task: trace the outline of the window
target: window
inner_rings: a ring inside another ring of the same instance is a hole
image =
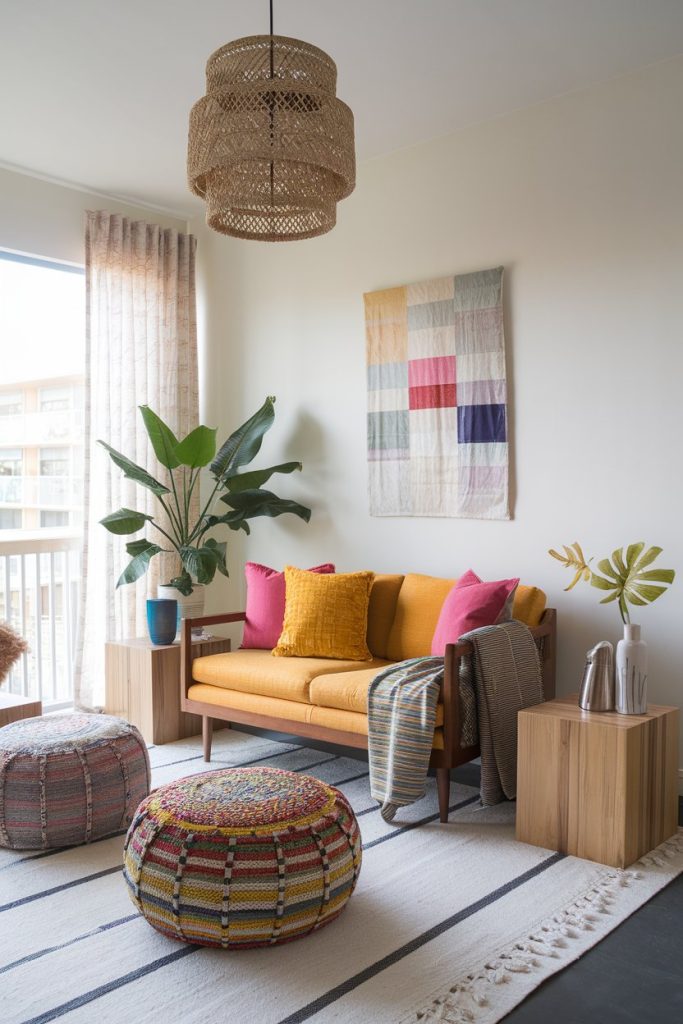
[[[6,391],[0,393],[0,416],[9,416],[20,415],[23,410],[23,394],[19,391]]]
[[[53,511],[49,510],[40,512],[40,528],[53,527],[64,527],[69,525],[69,513],[65,511]]]
[[[40,476],[68,476],[70,472],[70,450],[66,447],[57,447],[55,448],[41,448],[40,453]]]
[[[40,388],[40,411],[44,412],[68,410],[72,405],[72,389],[66,387]]]
[[[0,448],[0,476],[20,476],[22,473],[22,453],[21,449],[4,449]]]
[[[0,348],[2,352],[2,387],[0,391],[0,522],[4,529],[36,530],[78,524],[81,518],[82,490],[83,417],[85,354],[85,291],[83,269],[34,258],[0,252]]]
[[[22,525],[22,514],[21,510],[15,509],[7,509],[0,507],[0,530],[12,529],[13,530],[20,529]]]

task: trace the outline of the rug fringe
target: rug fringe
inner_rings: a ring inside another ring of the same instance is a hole
[[[601,880],[559,912],[545,920],[535,931],[511,944],[495,958],[486,963],[481,971],[467,976],[453,985],[447,992],[434,999],[432,1003],[404,1020],[403,1024],[410,1022],[452,1024],[474,1024],[481,1015],[479,1011],[489,1005],[488,994],[493,986],[511,983],[517,974],[527,974],[541,967],[544,959],[559,959],[558,949],[568,947],[571,941],[579,938],[582,932],[593,931],[601,915],[609,914],[619,897],[619,891],[645,876],[637,867],[668,867],[670,860],[683,853],[683,828],[677,834],[643,857],[627,870],[608,870]]]

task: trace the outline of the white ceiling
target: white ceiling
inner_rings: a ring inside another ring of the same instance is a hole
[[[275,0],[275,33],[302,38],[327,50],[339,64],[338,94],[355,112],[358,159],[367,159],[507,113],[683,53],[683,0],[335,0]],[[0,162],[108,193],[185,212],[196,211],[199,202],[188,194],[185,181],[185,150],[188,110],[204,91],[204,65],[211,51],[234,37],[268,32],[267,0],[0,0]]]

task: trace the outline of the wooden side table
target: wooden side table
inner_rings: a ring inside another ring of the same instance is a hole
[[[577,695],[559,698],[518,712],[518,756],[516,838],[520,841],[624,868],[676,832],[678,815],[677,777],[678,747],[678,708],[650,705],[646,715],[630,716],[609,712],[587,712],[579,708]]]
[[[200,734],[202,730],[202,717],[185,713],[180,710],[180,643],[155,646],[146,638],[108,642],[105,646],[105,712],[120,716],[138,727],[147,743],[162,744],[186,737]],[[207,640],[193,641],[193,657],[200,657],[230,651],[230,639],[212,637]]]
[[[0,695],[0,728],[19,720],[42,715],[42,704],[40,700],[3,692]]]

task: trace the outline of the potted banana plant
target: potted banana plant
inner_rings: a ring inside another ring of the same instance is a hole
[[[229,576],[226,560],[227,542],[215,536],[222,528],[250,533],[249,520],[262,516],[271,517],[292,513],[308,523],[312,511],[295,501],[281,498],[262,486],[275,474],[290,474],[303,468],[301,462],[293,461],[258,470],[243,471],[260,451],[263,437],[274,421],[274,396],[268,396],[261,407],[217,448],[216,430],[200,424],[180,441],[167,424],[147,405],[140,406],[140,411],[151,444],[157,459],[167,472],[161,481],[103,441],[98,442],[126,477],[154,494],[161,514],[156,516],[123,507],[99,520],[111,534],[128,536],[153,527],[158,533],[160,542],[144,537],[128,541],[125,548],[131,559],[118,578],[117,587],[135,582],[146,573],[153,558],[163,552],[175,552],[178,574],[159,587],[159,596],[177,598],[181,617],[202,615],[204,600],[204,587],[214,579],[216,573]],[[198,515],[192,515],[193,499],[198,493],[201,473],[208,466],[211,483]]]

